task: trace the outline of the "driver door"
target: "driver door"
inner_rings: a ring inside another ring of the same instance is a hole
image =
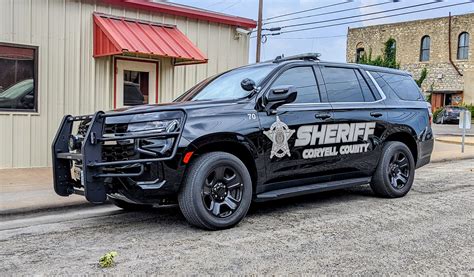
[[[293,186],[302,185],[306,183],[314,183],[322,176],[322,172],[327,169],[327,164],[333,157],[326,157],[315,159],[308,159],[303,156],[305,149],[313,147],[309,145],[295,145],[298,135],[298,129],[303,126],[312,126],[316,124],[325,124],[333,122],[331,106],[327,101],[325,88],[317,83],[316,74],[320,74],[319,70],[311,65],[302,65],[285,68],[277,74],[265,93],[268,93],[272,88],[288,86],[293,86],[297,92],[296,100],[292,103],[282,105],[269,115],[264,111],[259,114],[260,125],[263,130],[263,149],[266,162],[267,183],[259,187],[257,193]]]

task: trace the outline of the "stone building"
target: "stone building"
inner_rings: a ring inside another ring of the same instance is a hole
[[[419,77],[424,67],[428,69],[428,75],[422,86],[422,90],[426,93],[432,93],[432,101],[433,109],[446,105],[466,103],[474,103],[474,63],[472,35],[474,34],[474,13],[461,15],[380,25],[349,29],[348,34],[346,58],[348,62],[356,62],[362,54],[372,51],[372,58],[382,54],[384,43],[390,38],[394,38],[396,42],[396,57],[402,69],[410,72],[415,79]]]

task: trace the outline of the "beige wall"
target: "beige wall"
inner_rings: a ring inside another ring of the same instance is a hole
[[[96,11],[121,16],[177,25],[209,58],[208,64],[173,67],[170,59],[161,59],[160,68],[159,93],[161,102],[170,101],[199,81],[208,76],[248,63],[248,38],[243,37],[238,40],[233,39],[235,27],[180,17],[135,10],[129,10],[97,4],[92,1],[54,0],[0,0],[0,41],[39,46],[39,63],[38,67],[39,85],[39,113],[14,113],[0,112],[0,168],[19,167],[39,167],[51,165],[50,145],[62,116],[66,114],[85,114],[100,110],[108,110],[112,108],[113,94],[112,65],[112,57],[95,59],[92,56],[92,13]]]
[[[373,57],[381,54],[384,43],[391,37],[395,39],[397,43],[397,60],[401,65],[401,69],[409,71],[417,79],[425,66],[429,73],[427,78],[423,84],[423,90],[427,91],[432,89],[436,91],[451,90],[465,90],[465,99],[472,99],[474,91],[472,89],[468,89],[465,83],[472,83],[472,74],[463,74],[469,70],[474,70],[474,13],[452,17],[451,47],[452,53],[452,58],[454,62],[464,76],[460,76],[449,62],[449,18],[447,17],[380,25],[350,29],[348,34],[346,58],[348,62],[355,62],[356,45],[362,43],[366,52],[372,49]],[[468,32],[470,36],[469,60],[457,60],[457,49],[458,37],[461,32]],[[430,60],[427,62],[419,62],[421,38],[426,35],[430,35],[431,41]]]

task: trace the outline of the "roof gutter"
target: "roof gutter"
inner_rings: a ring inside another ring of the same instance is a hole
[[[450,11],[449,16],[448,33],[449,31],[448,38],[448,44],[449,48],[448,50],[449,56],[449,60],[451,64],[456,71],[459,75],[459,76],[463,76],[463,75],[459,69],[455,64],[452,59],[452,52],[451,48],[452,44],[451,36],[452,28],[452,16]]]

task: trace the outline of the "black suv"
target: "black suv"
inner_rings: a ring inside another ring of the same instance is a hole
[[[306,54],[237,68],[207,79],[196,85],[173,102],[168,104],[138,106],[106,113],[99,111],[92,115],[80,116],[65,116],[53,143],[54,189],[58,195],[83,194],[89,202],[102,203],[108,199],[121,208],[135,210],[162,204],[178,203],[183,214],[192,225],[212,230],[232,227],[244,218],[252,201],[264,201],[366,184],[370,185],[376,195],[391,198],[405,196],[412,186],[415,169],[429,163],[433,145],[430,108],[411,76],[403,71],[363,65],[331,63],[319,61],[316,54]]]

